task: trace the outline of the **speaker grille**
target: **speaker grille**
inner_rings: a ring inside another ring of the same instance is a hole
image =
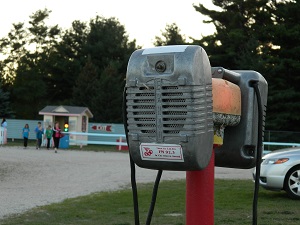
[[[161,85],[154,82],[152,86],[131,87],[127,88],[127,107],[128,129],[130,134],[137,133],[140,135],[156,136],[159,132],[163,137],[168,136],[177,136],[181,133],[189,134],[192,133],[201,133],[207,131],[207,120],[210,120],[212,130],[212,120],[211,107],[212,104],[207,104],[206,100],[209,94],[211,98],[211,84],[206,87],[200,86],[185,86]]]

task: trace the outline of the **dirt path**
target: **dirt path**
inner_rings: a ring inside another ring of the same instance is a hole
[[[50,150],[24,149],[20,147],[0,147],[0,219],[7,215],[15,213],[20,213],[34,207],[59,202],[65,199],[89,194],[95,192],[114,190],[130,185],[130,170],[128,154],[117,152],[87,152],[79,151],[61,150],[56,154]],[[222,168],[216,168],[215,178],[251,179],[251,170],[241,170]],[[155,170],[142,169],[137,167],[137,183],[154,182],[156,174]],[[171,171],[163,171],[162,180],[185,179],[185,172]]]

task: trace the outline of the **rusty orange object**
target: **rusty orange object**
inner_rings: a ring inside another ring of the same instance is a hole
[[[218,113],[234,115],[241,115],[241,92],[239,86],[230,82],[229,81],[217,78],[212,78],[212,84],[213,106],[213,111],[214,113]]]
[[[212,78],[212,84],[213,106],[213,110],[214,132],[214,145],[223,145],[224,130],[226,126],[233,126],[237,125],[240,121],[241,113],[241,91],[238,85],[237,85],[225,80],[216,78]]]

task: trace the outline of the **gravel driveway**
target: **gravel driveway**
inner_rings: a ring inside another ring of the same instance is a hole
[[[130,167],[128,154],[117,152],[91,152],[60,150],[55,154],[53,150],[37,150],[33,148],[24,150],[22,147],[0,147],[0,219],[10,214],[23,212],[34,207],[59,202],[65,199],[89,194],[95,192],[114,190],[130,185]],[[216,167],[215,174],[215,178],[251,179],[251,170],[242,170]],[[136,177],[138,183],[147,182],[154,182],[157,171],[144,169],[137,167]],[[162,180],[185,179],[185,172],[171,171],[163,171]]]

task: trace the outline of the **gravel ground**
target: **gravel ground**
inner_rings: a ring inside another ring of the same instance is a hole
[[[22,147],[0,147],[0,219],[11,214],[23,212],[34,207],[63,201],[65,199],[85,195],[96,192],[116,190],[130,185],[130,167],[128,154],[117,152],[91,152],[60,150],[55,154],[53,150],[37,150],[33,148],[24,150]],[[215,177],[227,179],[251,179],[251,170],[246,170],[223,168],[216,167],[215,172]],[[154,182],[157,171],[144,169],[137,167],[136,175],[138,183],[147,182]],[[171,171],[164,171],[161,180],[185,179],[185,172]]]

